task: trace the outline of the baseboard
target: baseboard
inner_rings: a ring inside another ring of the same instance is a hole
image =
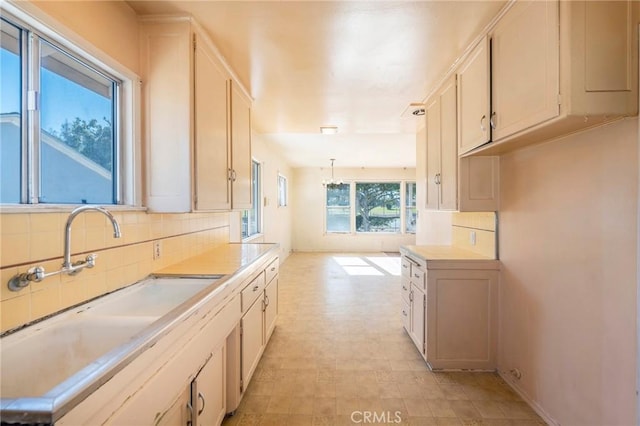
[[[498,369],[498,373],[501,378],[524,400],[546,423],[551,426],[559,426],[561,424],[551,417],[539,404],[532,400],[526,392],[518,386],[511,375],[506,372],[502,371]]]

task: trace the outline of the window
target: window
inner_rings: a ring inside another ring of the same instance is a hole
[[[253,159],[252,164],[252,189],[253,209],[243,210],[242,215],[242,238],[244,239],[260,233],[261,231],[261,164]]]
[[[356,232],[389,232],[400,233],[400,182],[395,183],[356,183]]]
[[[415,233],[416,213],[415,182],[353,182],[355,183],[330,184],[325,186],[326,196],[326,223],[325,228],[327,233]]]
[[[351,209],[350,184],[346,183],[340,184],[330,184],[326,185],[326,231],[329,233],[350,232],[350,211]]]
[[[417,210],[416,197],[416,182],[405,182],[405,233],[416,233]]]
[[[121,82],[76,53],[60,47],[31,28],[2,18],[0,71],[2,94],[0,115],[2,142],[0,148],[1,174],[0,203],[67,203],[116,204],[120,203],[119,160],[119,97]]]

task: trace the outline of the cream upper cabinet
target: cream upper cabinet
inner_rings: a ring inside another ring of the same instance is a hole
[[[231,97],[231,126],[232,160],[231,164],[232,180],[232,203],[234,209],[250,209],[252,205],[251,192],[252,185],[251,180],[251,138],[250,115],[250,103],[246,98],[237,85],[232,82]]]
[[[251,207],[250,128],[250,100],[246,97],[211,43],[194,20],[186,17],[142,17],[140,43],[144,106],[145,197],[147,208],[157,212],[187,212],[195,210],[222,210]]]
[[[493,140],[497,141],[505,137],[557,116],[559,112],[559,68],[558,3],[553,1],[518,1],[496,26],[492,34],[492,112],[490,120],[492,126]]]
[[[457,206],[457,159],[456,136],[456,90],[455,79],[451,79],[427,106],[426,110],[427,130],[427,155],[426,208],[434,210],[455,210]]]
[[[514,2],[488,33],[491,43],[490,77],[483,86],[479,71],[487,69],[480,63],[486,58],[484,41],[469,55],[457,72],[459,79],[459,155],[486,155],[499,154],[600,124],[620,117],[636,115],[638,111],[637,27],[639,3],[631,0],[611,1],[542,1],[522,0]],[[483,90],[491,90],[489,128],[485,124],[485,110],[480,108],[480,102],[484,105]],[[479,129],[490,131],[490,142],[473,136]]]
[[[205,44],[196,42],[195,55],[195,107],[195,206],[196,210],[223,209],[231,209],[231,172],[229,168],[231,153],[227,129],[228,123],[228,105],[230,80],[218,61],[207,48]]]
[[[425,208],[429,210],[492,211],[498,210],[499,194],[499,157],[491,156],[473,159],[459,158],[457,148],[457,116],[458,118],[456,80],[452,77],[426,105],[426,131],[418,132],[417,146],[416,150],[418,157],[426,155],[426,161],[419,158],[418,164],[426,164],[425,179],[418,179],[418,196],[424,194]]]
[[[490,53],[489,38],[485,37],[475,48],[457,72],[458,96],[458,153],[463,154],[490,141],[491,140],[490,125],[491,108],[490,103]]]

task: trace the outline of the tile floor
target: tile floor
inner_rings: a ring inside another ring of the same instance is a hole
[[[294,253],[281,265],[279,280],[279,315],[276,328],[235,415],[225,420],[224,425],[341,425],[374,424],[429,425],[545,425],[539,416],[495,373],[435,373],[430,371],[402,327],[400,317],[400,270],[399,257],[382,253],[356,255]]]

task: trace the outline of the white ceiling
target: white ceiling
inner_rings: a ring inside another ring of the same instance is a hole
[[[252,118],[254,130],[279,147],[293,167],[327,167],[330,158],[336,158],[336,167],[415,167],[415,117],[400,117],[411,102],[421,102],[453,63],[504,5],[505,1],[275,1],[167,1],[127,1],[138,14],[187,13],[193,15],[204,28],[253,98]],[[339,126],[338,135],[319,135],[321,125]]]

